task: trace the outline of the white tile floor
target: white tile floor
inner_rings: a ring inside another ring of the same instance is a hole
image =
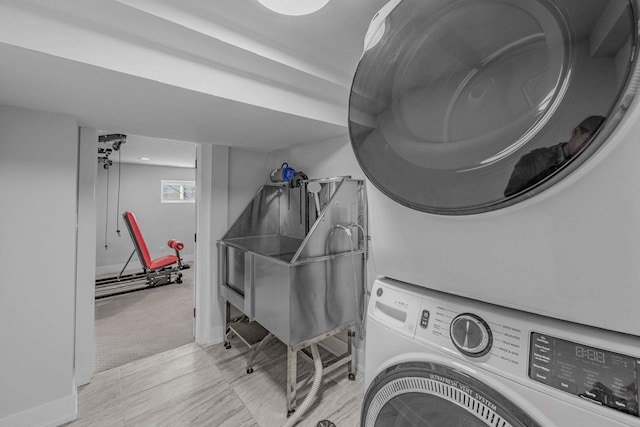
[[[246,364],[250,350],[237,338],[231,338],[232,348],[226,350],[222,344],[203,348],[193,343],[116,368],[96,374],[90,384],[80,388],[78,399],[79,418],[66,426],[172,426],[251,427],[278,427],[286,423],[286,347],[280,341],[272,340],[264,351],[256,358],[253,374],[246,374]],[[340,427],[355,427],[359,425],[360,410],[363,394],[362,378],[359,373],[355,381],[349,381],[345,366],[325,377],[317,400],[297,425],[301,427],[316,427],[319,421],[328,419]],[[313,366],[299,358],[299,380],[312,371]],[[303,403],[308,387],[298,393],[297,404]]]

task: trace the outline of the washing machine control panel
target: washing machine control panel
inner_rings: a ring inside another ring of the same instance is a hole
[[[640,361],[633,357],[535,332],[530,334],[529,377],[534,380],[600,405],[606,406],[639,417],[638,405],[639,397],[638,393],[640,378]]]
[[[416,299],[414,294],[398,289],[374,286],[372,297],[368,309],[368,315],[373,318],[396,330],[401,334],[413,337],[418,327],[418,320],[420,317],[420,325],[428,325],[428,313],[420,312],[420,299]]]
[[[442,356],[454,366],[464,366],[471,374],[475,371],[480,375],[496,375],[516,382],[560,401],[567,402],[610,419],[623,421],[621,425],[630,425],[629,420],[640,422],[638,404],[640,400],[640,337],[634,337],[506,308],[385,279],[376,281],[369,305],[369,319],[421,343],[428,352]]]
[[[526,332],[518,322],[495,313],[478,310],[470,310],[471,307],[446,302],[442,300],[434,300],[424,297],[421,303],[420,312],[429,312],[428,328],[419,327],[416,331],[416,339],[426,344],[434,345],[452,355],[470,360],[485,366],[491,365],[493,369],[516,376],[521,375],[526,369],[527,364],[526,337]]]

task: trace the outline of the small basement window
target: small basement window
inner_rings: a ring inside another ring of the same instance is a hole
[[[161,203],[195,203],[196,195],[196,188],[195,181],[167,180],[161,180]]]

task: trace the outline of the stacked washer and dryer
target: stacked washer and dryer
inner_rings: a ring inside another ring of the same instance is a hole
[[[640,189],[640,97],[636,96],[640,82],[638,0],[391,0],[372,20],[350,94],[349,127],[354,154],[367,177],[372,252],[376,273],[384,277],[375,281],[368,307],[362,426],[442,426],[640,426],[638,405],[640,378]]]

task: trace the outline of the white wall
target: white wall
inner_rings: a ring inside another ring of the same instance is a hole
[[[96,216],[95,191],[97,176],[97,168],[96,155],[98,148],[98,137],[96,129],[83,127],[80,131],[78,179],[78,246],[76,281],[77,285],[76,298],[76,330],[75,353],[75,366],[76,382],[78,386],[86,384],[90,381],[95,370],[96,352],[95,317],[96,235]]]
[[[271,163],[267,152],[241,148],[230,148],[229,153],[229,222],[228,227],[233,224],[256,194],[260,186],[269,182],[269,172],[279,166]]]
[[[56,425],[75,417],[74,351],[78,148],[78,125],[72,117],[0,105],[0,180],[5,184],[1,206],[0,235],[4,241],[0,246],[0,387],[0,427]]]
[[[344,136],[318,143],[300,146],[289,149],[275,151],[270,154],[268,160],[270,166],[269,170],[279,167],[283,162],[287,162],[293,168],[297,171],[302,171],[310,178],[324,178],[349,175],[355,179],[364,179],[364,174],[358,164],[350,144],[349,136],[346,133]]]
[[[239,148],[230,148],[229,155],[229,226],[234,222],[246,207],[261,186],[270,182],[270,172],[286,162],[297,171],[303,172],[310,178],[323,178],[341,176],[350,176],[357,179],[364,179],[364,174],[358,164],[350,144],[349,136],[345,134],[344,136],[313,144],[299,146],[288,149],[269,152]]]
[[[133,244],[121,214],[125,211],[130,211],[135,214],[152,259],[161,256],[174,254],[173,250],[167,247],[167,241],[174,238],[186,244],[182,254],[183,260],[193,260],[194,256],[195,212],[196,204],[160,203],[160,180],[195,180],[195,169],[132,164],[124,163],[120,172],[117,163],[113,163],[108,173],[103,167],[98,168],[98,178],[96,190],[96,208],[97,220],[96,257],[97,273],[118,273],[124,265],[133,250]],[[126,270],[135,271],[141,268],[136,254]],[[106,211],[107,203],[107,175],[109,175],[108,216]],[[120,173],[120,199],[118,212],[118,177]],[[105,249],[105,226],[108,219],[108,223]],[[118,238],[116,229],[121,230]]]
[[[201,345],[215,344],[222,342],[225,332],[223,302],[219,295],[218,286],[217,250],[216,242],[222,238],[228,227],[229,169],[229,148],[211,145],[199,144],[197,148],[198,167],[196,172],[197,176],[197,246],[195,268],[196,283],[195,287],[196,299],[196,315],[195,326],[196,342]]]

